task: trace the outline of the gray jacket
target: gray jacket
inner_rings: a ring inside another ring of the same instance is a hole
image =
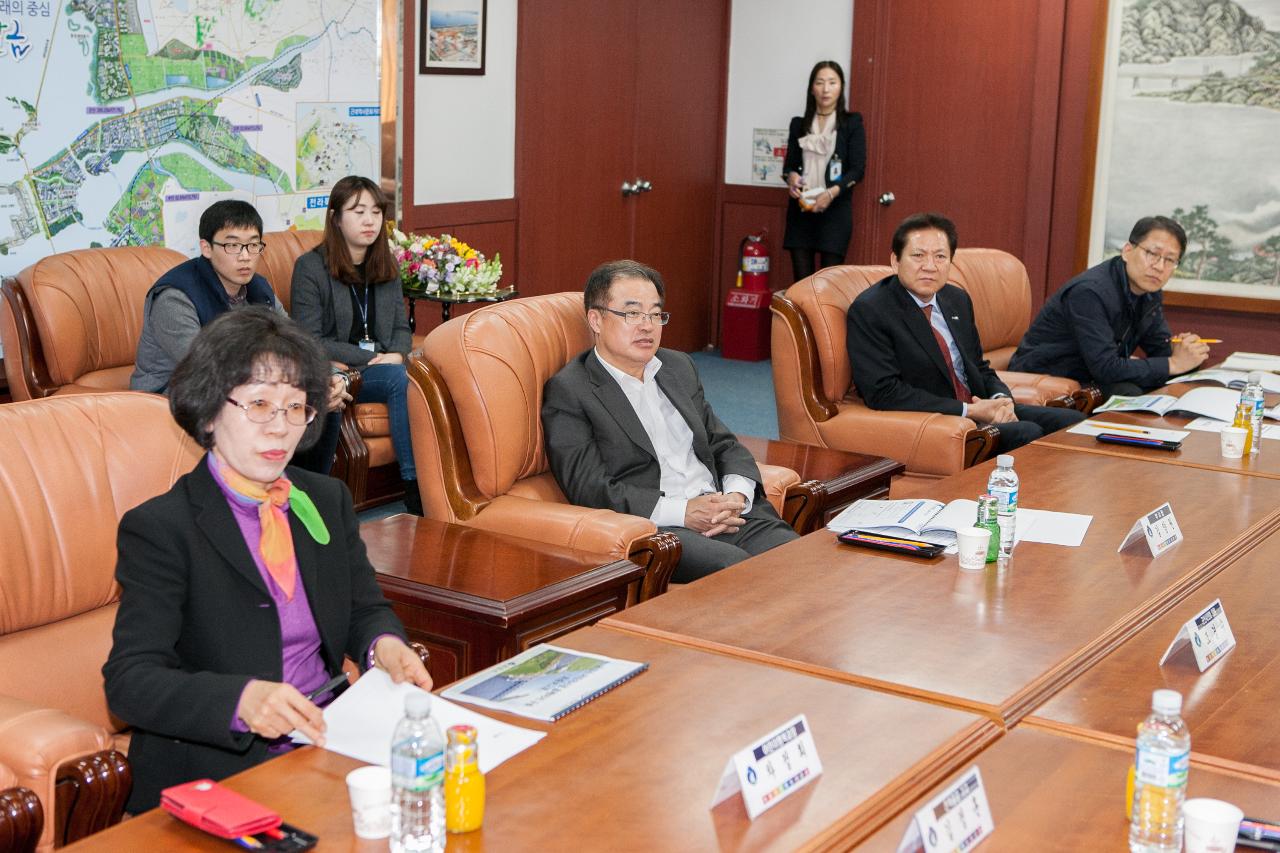
[[[349,286],[332,277],[327,271],[323,245],[299,257],[295,264],[292,280],[290,313],[294,320],[318,338],[328,358],[355,367],[365,366],[374,354],[348,342],[353,316]],[[371,297],[375,303],[373,325],[369,333],[377,344],[377,353],[394,352],[407,356],[412,346],[412,339],[400,283],[396,280],[370,284]]]

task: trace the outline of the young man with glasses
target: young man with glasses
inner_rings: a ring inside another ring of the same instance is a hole
[[[1063,285],[1045,304],[1026,333],[1010,363],[1010,370],[1057,375],[1100,386],[1104,399],[1114,394],[1136,395],[1166,384],[1170,377],[1193,370],[1206,360],[1210,349],[1195,333],[1182,333],[1175,344],[1163,314],[1161,291],[1172,277],[1186,249],[1187,237],[1179,223],[1165,216],[1148,216],[1137,221],[1119,255],[1088,269]],[[1134,356],[1140,348],[1143,357]]]
[[[130,383],[130,389],[165,394],[172,371],[186,354],[200,329],[225,312],[244,305],[265,305],[282,315],[286,313],[267,280],[255,272],[264,250],[262,217],[250,203],[240,200],[221,200],[207,207],[199,221],[200,255],[169,270],[146,293],[143,309],[143,322]],[[329,402],[332,410],[319,439],[311,449],[295,458],[295,465],[326,474],[332,465],[340,427],[340,412],[350,396],[336,373]]]
[[[679,536],[683,554],[672,579],[687,583],[797,537],[777,515],[763,494],[760,472],[752,456],[722,424],[706,402],[694,364],[686,353],[660,348],[661,333],[670,316],[663,308],[665,285],[657,271],[631,260],[606,263],[590,274],[583,294],[587,318],[596,344],[572,360],[546,383],[541,416],[550,468],[564,493],[573,504],[647,517],[661,529]]]

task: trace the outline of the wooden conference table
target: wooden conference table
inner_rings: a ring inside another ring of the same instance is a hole
[[[821,531],[604,620],[611,627],[975,711],[1010,725],[1224,568],[1242,545],[1280,527],[1280,481],[1033,445],[1015,452],[1022,506],[1094,515],[1083,545],[1075,548],[1021,542],[1005,571],[961,572],[954,555],[926,561],[843,546]],[[1186,539],[1157,559],[1133,549],[1115,553],[1131,524],[1169,499]],[[937,483],[930,496],[943,501],[980,495],[994,463],[988,462]]]
[[[449,838],[448,850],[511,851],[590,849],[629,850],[746,850],[849,846],[972,758],[1001,734],[998,727],[981,716],[592,626],[560,639],[566,647],[650,663],[650,670],[550,726],[500,714],[508,722],[547,731],[549,736],[488,775],[485,827],[475,833]],[[285,820],[321,837],[320,850],[386,850],[386,843],[354,838],[344,776],[362,762],[307,747],[226,780],[228,786],[279,811]],[[820,744],[824,775],[752,822],[738,797],[709,809],[721,772],[730,756],[768,730],[803,712]],[[78,843],[74,850],[228,850],[225,844],[155,809]]]

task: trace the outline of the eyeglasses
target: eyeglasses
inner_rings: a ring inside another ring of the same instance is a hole
[[[255,256],[261,254],[265,249],[266,243],[261,241],[250,243],[229,242],[221,243],[214,241],[209,241],[212,245],[220,247],[228,254],[234,256],[238,255],[243,251],[247,250],[249,254]]]
[[[254,423],[262,424],[271,423],[279,412],[284,412],[287,423],[294,426],[304,426],[310,424],[314,419],[317,413],[316,409],[312,406],[300,403],[292,403],[285,407],[275,407],[272,403],[261,399],[253,400],[248,403],[241,403],[227,396],[226,401],[243,410],[248,420]]]
[[[639,325],[644,318],[659,326],[665,326],[670,320],[670,312],[661,311],[648,313],[635,310],[621,311],[601,306],[595,306],[596,310],[605,311],[622,318],[627,325]]]
[[[1148,264],[1158,269],[1164,265],[1168,265],[1170,269],[1176,269],[1180,263],[1180,259],[1169,256],[1162,255],[1141,245],[1135,246],[1142,252]]]

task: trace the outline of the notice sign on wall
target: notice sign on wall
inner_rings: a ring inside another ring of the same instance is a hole
[[[775,186],[785,182],[782,172],[788,137],[787,129],[753,128],[751,184]]]

